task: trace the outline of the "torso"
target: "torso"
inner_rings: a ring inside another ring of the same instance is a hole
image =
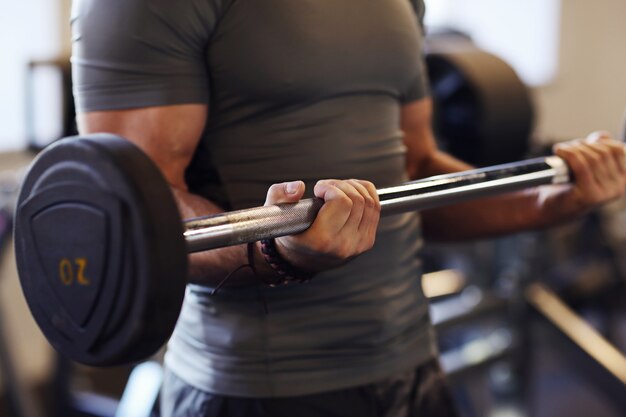
[[[309,191],[318,178],[359,178],[371,180],[380,188],[406,181],[404,139],[399,127],[401,102],[420,72],[421,36],[414,11],[408,0],[311,0],[299,1],[277,0],[233,1],[218,22],[206,53],[211,83],[210,123],[189,174],[192,189],[235,210],[261,204],[270,183],[299,179],[306,181]],[[343,267],[317,276],[310,284],[285,288],[258,288],[223,290],[212,298],[202,287],[191,287],[167,357],[168,366],[185,380],[202,389],[226,395],[251,396],[281,396],[298,395],[370,382],[427,360],[433,353],[427,307],[420,286],[420,264],[416,256],[421,244],[418,214],[408,214],[382,220],[374,249]]]

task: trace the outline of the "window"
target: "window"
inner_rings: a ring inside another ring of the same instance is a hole
[[[59,2],[47,0],[24,0],[13,2],[4,2],[0,14],[0,51],[2,51],[2,65],[0,65],[0,113],[1,117],[0,142],[0,151],[20,149],[26,147],[26,80],[29,62],[38,59],[56,57],[61,53],[61,9]],[[62,110],[59,105],[58,77],[53,73],[47,73],[41,79],[42,86],[37,86],[37,95],[34,106],[44,110],[36,128],[37,133],[43,135],[52,135],[58,127]]]
[[[509,63],[529,86],[540,86],[549,83],[556,75],[558,68],[558,61],[561,0],[425,0],[427,8],[425,20],[427,28],[447,28],[461,31],[469,35],[479,47],[497,55]]]

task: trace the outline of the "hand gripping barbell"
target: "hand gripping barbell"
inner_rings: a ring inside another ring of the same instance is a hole
[[[323,202],[318,199],[306,199],[297,203],[254,208],[194,219],[182,222],[170,189],[159,170],[144,153],[125,139],[106,133],[61,140],[41,153],[30,167],[21,189],[16,210],[15,243],[18,270],[24,294],[33,316],[46,337],[55,348],[73,360],[95,366],[105,366],[134,362],[148,357],[166,342],[172,332],[181,308],[186,282],[188,253],[244,243],[301,232],[310,226]],[[458,173],[438,176],[378,190],[383,215],[419,210],[544,184],[564,183],[570,181],[568,168],[562,159],[552,156]]]

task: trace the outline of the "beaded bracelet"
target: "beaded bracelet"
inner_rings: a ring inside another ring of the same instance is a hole
[[[313,277],[315,273],[303,271],[294,267],[285,260],[279,253],[274,239],[264,239],[260,241],[262,254],[269,266],[280,276],[274,280],[265,279],[265,282],[272,287],[284,285],[296,282],[297,283],[309,282]]]

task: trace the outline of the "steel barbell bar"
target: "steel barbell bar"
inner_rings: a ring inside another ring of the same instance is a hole
[[[500,194],[540,185],[566,183],[570,181],[570,175],[566,164],[560,157],[550,156],[421,179],[400,185],[377,190],[381,203],[381,216],[385,216],[448,205],[472,199]],[[323,202],[319,199],[303,199],[299,203],[259,207],[230,212],[186,221],[184,236],[190,253],[246,243],[302,232],[312,224]]]

